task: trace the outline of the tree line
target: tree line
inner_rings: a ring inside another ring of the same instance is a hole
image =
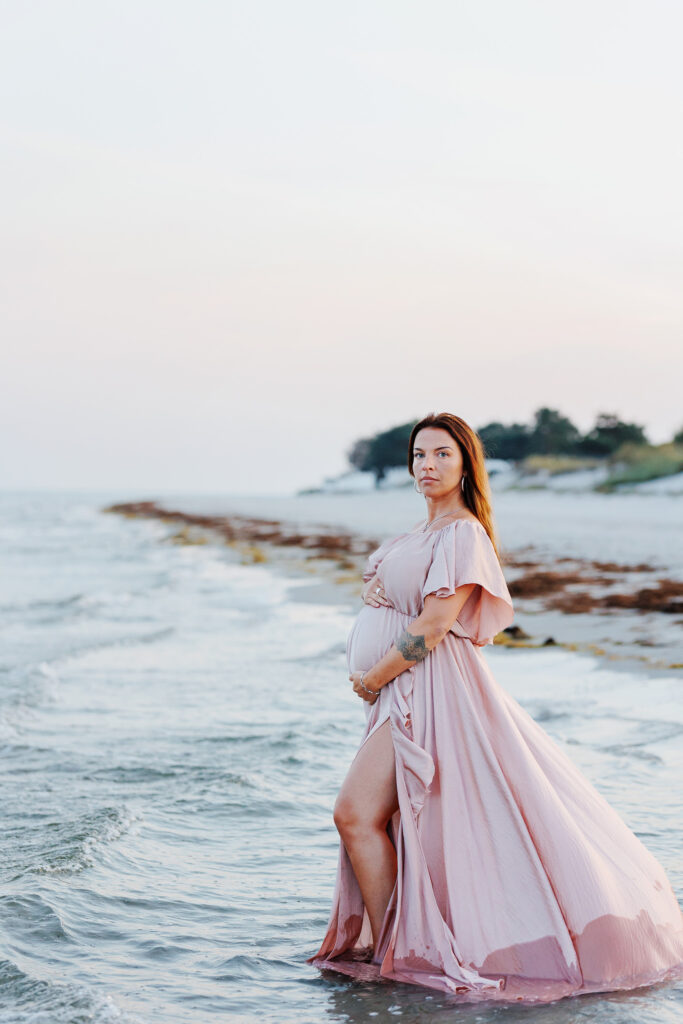
[[[555,409],[543,407],[535,411],[531,424],[518,423],[506,424],[496,421],[488,423],[476,429],[483,445],[486,457],[518,462],[532,455],[553,455],[606,458],[612,455],[624,444],[649,445],[644,428],[638,424],[625,422],[613,413],[598,413],[592,427],[584,434],[565,416]],[[406,465],[406,453],[410,436],[415,420],[394,427],[368,438],[357,439],[347,453],[350,464],[358,470],[374,472],[377,480],[381,480],[389,468]],[[683,444],[683,428],[672,439],[673,444]]]

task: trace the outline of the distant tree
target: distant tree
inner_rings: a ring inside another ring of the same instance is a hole
[[[623,422],[614,413],[598,413],[593,428],[581,438],[578,446],[580,451],[588,455],[605,456],[611,454],[624,443],[648,444],[643,427],[636,424]]]
[[[571,421],[556,410],[545,407],[541,407],[535,413],[534,425],[531,430],[530,443],[530,452],[534,454],[569,454],[576,451],[577,444],[581,436],[578,430]]]
[[[683,425],[672,439],[674,444],[679,444],[683,445]]]
[[[350,464],[359,471],[365,472],[371,470],[370,459],[370,455],[372,439],[366,438],[355,441],[351,448],[347,453],[347,458]]]
[[[507,426],[499,422],[495,421],[476,430],[483,444],[486,457],[513,460],[521,460],[529,454],[531,439],[530,429],[527,425],[517,423]]]
[[[386,474],[387,469],[406,465],[407,452],[410,435],[415,422],[411,421],[380,433],[371,438],[357,440],[347,454],[350,463],[359,470],[366,472],[370,471],[374,472],[377,486]]]
[[[571,421],[557,410],[542,406],[535,413],[531,426],[522,423],[504,424],[498,421],[493,421],[477,429],[486,457],[520,461],[530,454],[587,454],[601,456],[607,456],[625,443],[648,444],[643,428],[636,424],[623,422],[613,413],[598,413],[594,426],[583,436]],[[374,473],[377,486],[385,476],[388,469],[406,465],[408,443],[415,421],[410,421],[369,437],[357,439],[347,453],[348,462],[359,471]],[[683,426],[672,440],[683,445]]]
[[[387,469],[406,465],[408,443],[415,421],[413,421],[390,429],[377,435],[371,442],[370,457],[371,467],[375,473],[377,485],[384,477]]]

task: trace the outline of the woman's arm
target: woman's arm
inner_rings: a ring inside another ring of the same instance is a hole
[[[470,595],[476,584],[467,584],[457,588],[452,596],[441,598],[429,594],[425,599],[422,612],[396,640],[388,652],[364,674],[363,683],[369,689],[377,691],[404,671],[425,658],[448,633]],[[353,673],[351,679],[359,673]]]

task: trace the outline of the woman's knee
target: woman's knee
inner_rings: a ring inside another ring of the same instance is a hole
[[[377,826],[365,809],[352,799],[341,794],[334,805],[333,817],[336,828],[342,836],[350,836],[371,830]]]
[[[333,813],[333,819],[336,827],[340,834],[347,834],[356,829],[361,825],[361,815],[354,802],[340,794],[335,803]]]
[[[394,749],[389,720],[368,739],[361,746],[353,761],[336,801],[333,813],[334,822],[340,834],[348,836],[384,829],[398,806]]]
[[[385,829],[388,821],[384,808],[375,808],[360,803],[340,793],[337,799],[333,812],[334,823],[340,835],[348,837]]]

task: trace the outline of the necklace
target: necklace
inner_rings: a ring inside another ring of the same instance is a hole
[[[434,518],[435,519],[426,523],[421,532],[426,532],[428,527],[432,525],[433,523],[446,516],[451,515],[458,510],[452,510],[441,515]]]

